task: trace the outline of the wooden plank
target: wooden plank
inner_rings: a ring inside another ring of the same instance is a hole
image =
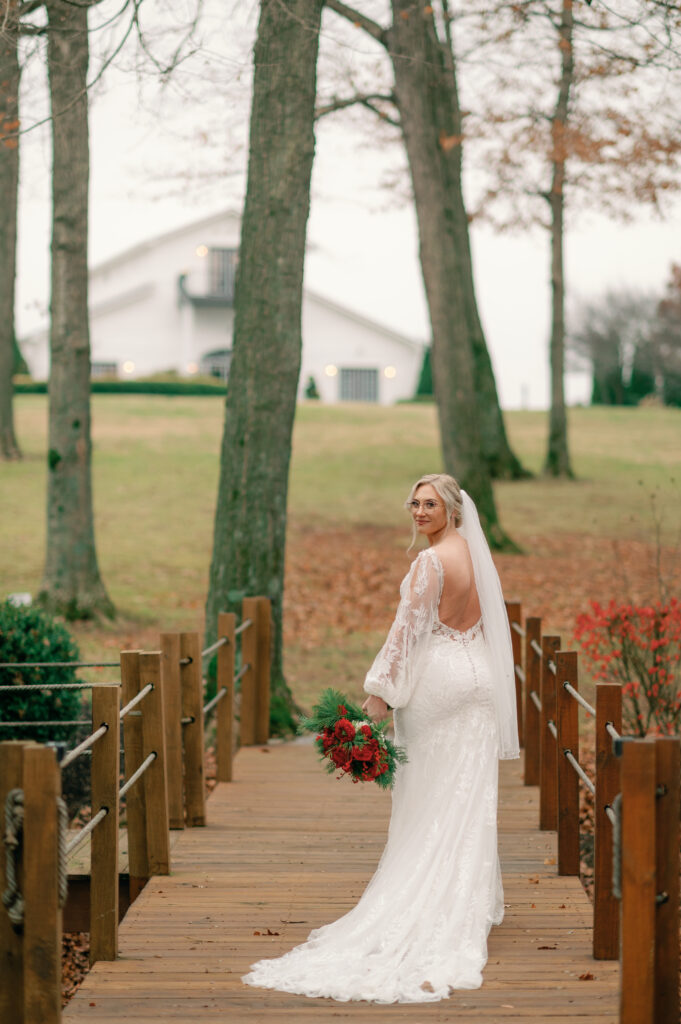
[[[654,991],[656,890],[655,819],[655,784],[656,766],[655,745],[653,741],[631,739],[624,743],[621,773],[622,795],[622,822],[621,827],[622,855],[621,955],[622,981],[620,1009],[621,1024],[654,1024]]]
[[[23,995],[23,946],[21,933],[13,927],[4,906],[0,905],[0,1020],[22,1024],[24,1020]],[[5,805],[8,792],[13,789],[21,789],[23,785],[23,755],[24,741],[0,741],[0,810],[2,814],[2,830],[4,835],[5,827]],[[5,850],[0,857],[0,892],[4,893],[7,887]]]
[[[202,665],[200,639],[198,632],[180,634],[181,655],[183,659],[190,659],[187,664],[182,665],[181,676],[182,698],[182,716],[191,719],[183,728],[183,737],[185,772],[185,801],[186,821],[187,827],[203,827],[205,823],[204,743],[203,697]]]
[[[164,705],[164,713],[169,825],[170,829],[184,829],[182,730],[181,719],[182,715],[180,649],[180,633],[162,633],[160,638],[162,686]]]
[[[558,734],[557,751],[558,851],[558,873],[562,875],[580,875],[579,786],[579,779],[573,767],[564,754],[569,749],[579,762],[579,739],[578,704],[563,686],[563,682],[568,682],[578,690],[578,656],[576,651],[556,653],[557,679],[556,693],[557,707],[557,728]]]
[[[540,717],[540,830],[555,830],[557,826],[557,768],[556,743],[548,727],[548,722],[556,720],[556,677],[549,667],[549,662],[554,659],[560,647],[560,636],[544,636],[542,640],[541,685],[540,697],[542,706]]]
[[[91,767],[92,813],[96,813],[104,806],[109,811],[91,835],[90,944],[90,963],[100,960],[113,960],[117,957],[118,935],[118,892],[119,790],[120,738],[120,691],[118,686],[99,686],[92,690],[92,713],[93,731],[106,723],[109,729],[93,746]]]
[[[526,676],[524,710],[524,733],[525,755],[524,764],[525,768],[524,781],[525,786],[538,786],[540,781],[540,714],[530,695],[533,691],[540,697],[541,659],[532,646],[533,639],[539,645],[541,641],[541,618],[529,616],[526,620],[525,657],[525,670]]]
[[[679,737],[656,737],[656,782],[658,797],[656,804],[656,888],[663,901],[657,906],[655,940],[655,1020],[679,1024],[679,881],[678,858],[680,843],[679,815],[680,809],[681,747]]]
[[[249,597],[242,600],[242,621],[250,619],[253,624],[241,634],[241,666],[250,666],[241,679],[240,722],[240,745],[244,747],[256,744],[258,648],[257,623],[258,619],[258,607],[257,598]]]
[[[366,1024],[368,1018],[381,1024],[455,1021],[582,1024],[617,1024],[618,965],[606,961],[596,964],[591,956],[591,907],[577,877],[556,875],[557,836],[537,830],[538,792],[523,788],[523,761],[500,762],[499,841],[507,909],[503,924],[492,930],[482,989],[456,992],[442,1004],[388,1005],[345,1003],[248,988],[239,980],[254,960],[279,955],[305,939],[310,930],[346,912],[353,906],[375,869],[385,842],[391,799],[376,787],[347,785],[321,772],[311,744],[293,743],[243,749],[236,758],[234,784],[219,784],[208,801],[208,827],[176,834],[172,876],[153,879],[130,909],[120,929],[121,960],[96,965],[66,1010],[63,1024],[98,1024],[225,1020],[322,1024],[345,1020]]]
[[[523,688],[518,675],[514,673],[516,693],[516,705],[520,747],[524,746]],[[522,637],[511,627],[511,634],[512,650],[514,666],[522,667]],[[520,602],[505,601],[509,624],[516,623],[522,627],[522,611]]]
[[[58,904],[58,822],[57,799],[61,793],[61,778],[53,749],[38,745],[27,745],[24,750],[23,780],[24,796],[23,868],[24,916],[24,1024],[59,1024],[61,1013],[61,948],[62,916]]]
[[[146,835],[146,791],[143,783],[140,779],[126,794],[126,815],[128,842],[128,859],[130,879],[130,897],[133,901],[143,888],[151,874]],[[124,718],[123,723],[125,779],[129,779],[143,762],[142,713],[139,706]],[[140,651],[123,651],[120,656],[121,670],[122,703],[126,704],[140,692]],[[141,702],[143,706],[148,697]]]
[[[141,652],[140,657],[140,688],[144,689],[148,683],[153,683],[153,690],[144,698],[142,718],[143,760],[153,752],[157,755],[145,772],[142,779],[145,791],[146,813],[146,835],[149,867],[152,874],[168,874],[170,869],[169,827],[165,759],[165,733],[160,652]]]
[[[233,773],[234,743],[234,703],[235,645],[235,637],[236,617],[234,613],[220,612],[218,616],[217,633],[219,638],[224,637],[228,641],[217,650],[217,693],[224,687],[227,693],[218,703],[216,710],[216,768],[218,781],[226,782],[231,781]]]
[[[620,903],[612,894],[613,836],[612,826],[606,815],[606,807],[612,806],[615,796],[620,790],[620,760],[613,752],[612,740],[606,729],[606,723],[610,722],[621,735],[622,727],[622,689],[620,684],[600,683],[596,685],[596,790],[594,804],[594,919],[593,954],[596,959],[619,959],[619,933]]]
[[[271,645],[272,641],[271,628],[271,602],[267,597],[259,596],[256,600],[257,617],[256,638],[256,671],[255,686],[256,696],[255,743],[267,743],[270,732]]]

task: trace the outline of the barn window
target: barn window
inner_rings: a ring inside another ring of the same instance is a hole
[[[108,362],[100,361],[91,363],[91,378],[116,377],[118,372],[118,367],[116,362]]]
[[[378,370],[374,368],[340,368],[339,395],[340,401],[378,402]]]

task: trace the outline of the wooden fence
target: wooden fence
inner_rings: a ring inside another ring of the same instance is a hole
[[[561,649],[561,637],[542,634],[540,618],[528,617],[523,625],[520,603],[507,602],[514,654],[519,725],[525,748],[525,786],[539,786],[539,828],[558,832],[557,872],[561,875],[580,875],[580,782],[594,797],[594,861],[593,958],[621,960],[620,1024],[679,1024],[679,841],[681,743],[678,736],[622,737],[622,690],[620,684],[596,683],[594,707],[579,692],[578,653]],[[595,720],[595,781],[590,778],[579,762],[579,706]]]
[[[119,806],[124,797],[127,823],[130,899],[134,899],[152,875],[170,873],[170,829],[205,826],[204,725],[207,714],[215,713],[217,781],[231,781],[235,746],[266,743],[269,737],[270,603],[266,597],[244,598],[240,626],[232,612],[218,615],[218,640],[202,652],[198,633],[163,633],[159,652],[123,651],[120,657],[120,684],[92,684],[92,733],[58,761],[54,749],[30,741],[0,741],[0,806],[5,808],[5,843],[8,859],[0,858],[0,880],[6,912],[0,907],[0,1021],[15,1024],[57,1024],[61,1018],[61,960],[62,914],[67,895],[68,857],[91,835],[90,922],[90,961],[111,960],[117,957],[119,913]],[[91,820],[67,843],[65,808],[61,799],[61,769],[91,750]],[[216,694],[205,703],[202,662],[217,654]],[[120,784],[120,726],[123,732],[124,782]],[[238,737],[235,712],[235,689],[240,684]]]

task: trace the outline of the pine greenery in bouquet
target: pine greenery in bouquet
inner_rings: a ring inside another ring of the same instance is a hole
[[[339,778],[346,774],[351,776],[353,783],[375,781],[383,789],[392,788],[397,765],[407,761],[406,752],[386,737],[386,722],[377,723],[369,720],[360,707],[336,690],[329,688],[322,693],[310,716],[300,721],[300,731],[316,731],[315,744],[329,774],[339,770]]]

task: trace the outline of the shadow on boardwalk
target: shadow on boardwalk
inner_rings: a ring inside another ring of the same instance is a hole
[[[242,749],[235,761],[235,782],[219,785],[208,801],[208,828],[185,831],[174,845],[171,877],[153,878],[128,913],[120,929],[120,960],[97,963],[65,1011],[63,1024],[166,1021],[185,1022],[356,1021],[472,1021],[601,1024],[617,1022],[619,963],[594,961],[591,956],[591,907],[578,879],[555,876],[556,835],[538,832],[537,789],[522,787],[521,762],[501,762],[500,841],[507,911],[503,924],[492,931],[482,989],[455,993],[450,1000],[435,1004],[390,1006],[314,999],[243,986],[239,978],[256,959],[280,954],[303,940],[311,929],[338,917],[353,906],[377,864],[385,839],[390,801],[377,787],[353,786],[323,774],[309,745],[290,744]]]

